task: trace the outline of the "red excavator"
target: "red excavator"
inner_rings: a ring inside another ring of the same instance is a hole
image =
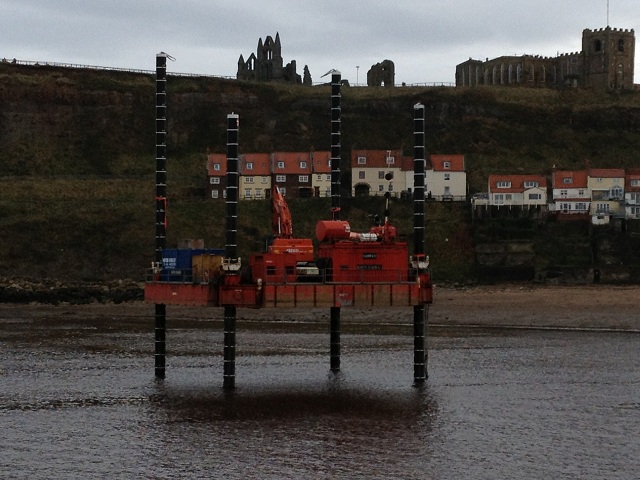
[[[251,255],[250,260],[250,267],[253,280],[262,279],[262,283],[274,284],[307,281],[314,281],[319,279],[319,271],[314,261],[314,250],[312,240],[308,238],[294,238],[291,214],[288,206],[278,186],[273,189],[272,198],[272,230],[274,238],[263,253]]]

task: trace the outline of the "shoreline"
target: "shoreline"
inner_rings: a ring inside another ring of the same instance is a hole
[[[434,303],[428,308],[428,324],[434,327],[518,328],[621,331],[640,332],[640,318],[636,304],[640,294],[640,285],[614,286],[610,285],[556,286],[506,284],[502,285],[463,287],[434,286]],[[80,318],[117,320],[135,319],[153,321],[153,305],[145,303],[135,294],[133,300],[86,301],[82,303],[59,302],[55,304],[35,302],[26,303],[0,302],[0,319],[50,319],[75,321]],[[320,324],[329,322],[329,309],[254,309],[238,309],[238,321],[273,323],[282,325],[291,323]],[[392,308],[370,308],[346,307],[342,309],[342,319],[345,324],[378,326],[411,324],[412,320],[412,307]],[[167,318],[180,322],[198,320],[222,320],[222,307],[188,307],[168,306]],[[130,288],[132,284],[125,284],[125,290]]]

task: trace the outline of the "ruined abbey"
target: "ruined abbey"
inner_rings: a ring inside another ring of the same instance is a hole
[[[456,66],[456,86],[505,85],[516,85],[536,87],[590,87],[600,89],[618,90],[634,88],[634,71],[635,39],[634,30],[607,27],[595,30],[585,29],[582,36],[582,51],[550,57],[544,57],[537,55],[503,56],[494,59],[478,60],[470,59]]]
[[[296,60],[293,60],[285,66],[281,51],[281,42],[278,32],[274,40],[271,36],[267,36],[264,43],[260,37],[258,44],[256,54],[252,53],[245,62],[243,55],[240,55],[238,62],[237,79],[242,80],[247,80],[270,81],[272,80],[298,84],[312,85],[312,81],[307,65],[304,69],[304,79],[297,72]]]

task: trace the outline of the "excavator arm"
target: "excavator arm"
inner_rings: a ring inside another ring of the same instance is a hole
[[[279,188],[277,186],[273,189],[272,202],[272,209],[273,213],[272,222],[272,227],[273,233],[276,238],[293,238],[292,218],[289,208]]]

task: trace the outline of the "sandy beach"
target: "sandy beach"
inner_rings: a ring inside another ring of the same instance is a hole
[[[640,298],[640,286],[613,286],[609,285],[560,287],[556,286],[534,286],[528,285],[515,285],[480,286],[467,288],[435,287],[434,300],[428,311],[429,325],[464,326],[558,328],[584,328],[640,331],[640,320],[637,305]],[[95,303],[82,305],[12,304],[0,304],[0,319],[45,318],[60,321],[77,318],[100,319],[111,321],[153,318],[153,306],[141,302]],[[329,315],[328,309],[238,309],[238,321],[257,321],[328,322]],[[376,309],[351,307],[342,309],[341,317],[345,323],[412,323],[412,307],[395,309]],[[173,321],[210,319],[222,321],[222,308],[170,306],[168,310],[168,319]]]

